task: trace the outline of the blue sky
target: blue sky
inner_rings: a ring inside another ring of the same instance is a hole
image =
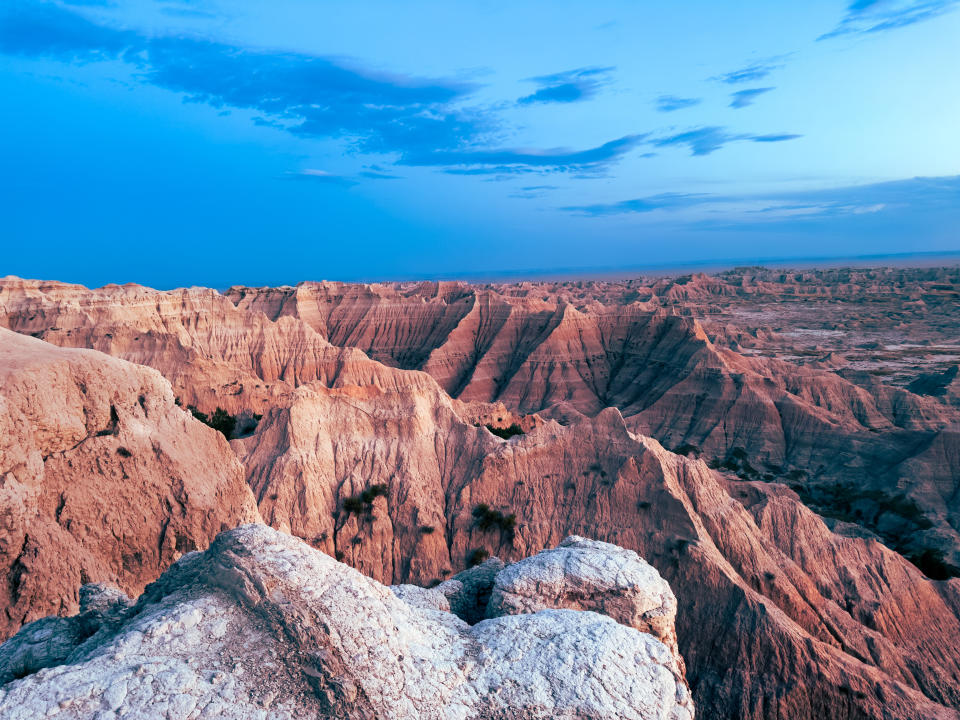
[[[5,0],[0,8],[0,231],[0,273],[90,283],[135,281],[155,286],[295,283],[307,279],[380,279],[628,268],[701,262],[960,251],[960,0],[881,0],[715,3],[571,2],[274,0],[270,3],[211,0]]]

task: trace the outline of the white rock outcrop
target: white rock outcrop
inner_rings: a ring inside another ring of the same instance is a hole
[[[677,601],[668,583],[635,552],[607,543],[570,535],[554,549],[548,549],[506,567],[495,576],[487,612],[488,617],[533,613],[550,608],[561,608],[594,611],[611,617],[619,623],[653,635],[670,648],[679,668],[683,668],[683,661],[678,651],[675,627]]]
[[[75,635],[73,651],[44,652],[43,643],[59,639],[30,625],[0,649],[0,667],[7,653],[29,646],[33,657],[61,663],[0,685],[0,718],[22,720],[42,717],[105,720],[109,718],[221,719],[368,718],[478,719],[605,718],[692,720],[693,706],[670,649],[655,637],[596,612],[545,606],[536,612],[485,619],[473,625],[438,607],[455,601],[465,584],[455,579],[434,590],[385,587],[296,539],[261,525],[246,525],[220,535],[206,552],[187,554],[146,590],[134,606],[113,603],[106,623]],[[590,551],[602,555],[615,546],[597,547]]]

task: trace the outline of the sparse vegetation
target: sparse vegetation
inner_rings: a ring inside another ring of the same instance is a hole
[[[481,503],[474,507],[472,513],[476,527],[485,532],[498,529],[502,533],[506,533],[511,540],[513,539],[517,523],[515,514],[504,515],[501,511],[492,509],[485,503]]]
[[[506,428],[498,428],[491,425],[485,425],[486,429],[493,434],[503,439],[509,439],[515,436],[524,434],[523,430],[519,425],[515,423]]]
[[[489,552],[482,548],[475,548],[467,554],[466,559],[467,567],[473,567],[481,564],[489,558]]]
[[[699,458],[701,454],[701,449],[697,446],[689,443],[685,443],[675,447],[672,451],[673,453],[686,456],[692,456],[696,458]]]
[[[346,498],[343,503],[343,510],[349,514],[360,514],[364,510],[364,505],[359,496],[352,496]]]
[[[760,474],[750,463],[745,449],[741,447],[734,447],[724,460],[718,467],[733,472],[743,479],[751,480],[759,478]]]
[[[253,434],[262,418],[262,414],[254,414],[242,422],[243,424],[236,437],[246,437]]]
[[[795,468],[785,472],[782,467],[768,466],[770,472],[760,473],[751,465],[743,448],[737,447],[732,449],[723,462],[715,459],[707,463],[711,468],[730,471],[746,481],[784,482],[797,493],[803,503],[822,516],[858,525],[877,535],[886,545],[905,557],[931,579],[942,580],[960,576],[960,568],[951,565],[940,551],[933,548],[917,548],[917,533],[933,528],[933,524],[916,502],[902,493],[891,494],[878,489],[864,488],[851,484],[822,484],[808,482],[806,471]]]
[[[388,487],[384,484],[375,484],[356,495],[345,498],[343,502],[343,510],[349,514],[355,514],[359,515],[365,512],[370,513],[373,503],[377,497],[387,497],[388,493]]]
[[[187,408],[195,418],[200,421],[223,434],[228,440],[232,437],[237,424],[237,418],[231,415],[219,407],[210,415],[198,410],[195,406],[191,405]]]
[[[914,500],[903,494],[892,495],[878,489],[866,489],[851,484],[819,485],[805,484],[796,480],[789,485],[805,504],[823,516],[860,525],[879,536],[885,544],[905,557],[931,579],[944,580],[953,577],[960,577],[960,569],[947,562],[941,552],[933,548],[917,548],[917,534],[934,526]]]
[[[907,559],[909,560],[928,577],[935,580],[946,580],[951,578],[960,576],[960,569],[946,562],[943,554],[939,551],[928,548],[920,553],[906,555]]]

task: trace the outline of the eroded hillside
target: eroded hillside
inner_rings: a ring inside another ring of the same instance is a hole
[[[211,431],[174,406],[172,397],[210,414],[215,408],[260,420],[230,443],[246,480],[233,502],[252,492],[262,519],[383,582],[436,583],[491,554],[515,561],[576,533],[639,551],[669,581],[679,600],[677,634],[700,717],[809,718],[832,716],[870,718],[951,717],[960,703],[960,604],[952,568],[960,563],[955,497],[959,473],[957,413],[948,393],[922,393],[878,375],[849,377],[850,368],[786,355],[772,339],[784,333],[727,321],[744,306],[793,298],[814,281],[745,280],[745,275],[647,281],[473,287],[457,283],[374,286],[306,283],[296,288],[156,291],[131,285],[90,290],[76,286],[6,279],[0,287],[0,324],[63,347],[89,348],[158,370],[171,384],[170,409],[184,419],[182,444]],[[950,302],[944,276],[880,275],[875,296],[904,281]],[[856,281],[832,286],[830,298],[859,294]]]

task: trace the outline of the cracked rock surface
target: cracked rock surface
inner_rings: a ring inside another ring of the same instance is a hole
[[[678,651],[675,627],[677,601],[667,582],[635,552],[607,543],[571,535],[558,545],[507,567],[496,575],[489,600],[488,616],[534,613],[547,608],[565,608],[594,611],[614,618],[617,622],[655,636],[670,649],[679,668],[683,668],[683,661]]]
[[[41,654],[47,642],[63,655],[64,644],[75,643],[60,662],[0,686],[0,717],[11,720],[40,718],[229,718],[233,720],[303,718],[610,718],[692,720],[693,708],[688,689],[678,677],[675,656],[662,641],[599,612],[553,607],[547,597],[536,612],[492,617],[471,625],[442,607],[464,589],[456,578],[435,589],[388,588],[288,535],[254,523],[219,535],[207,551],[186,554],[146,590],[134,606],[96,591],[84,615],[104,620],[89,637],[59,635],[36,621],[0,648],[0,666],[27,640]],[[612,552],[620,564],[619,548],[600,543],[580,551],[596,553],[595,565],[605,564],[599,556]],[[662,593],[666,583],[653,572],[651,594]]]

